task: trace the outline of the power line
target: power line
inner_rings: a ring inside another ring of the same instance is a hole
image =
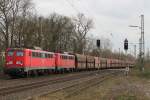
[[[81,13],[74,5],[74,4],[69,1],[70,0],[65,0],[77,13]]]
[[[85,15],[86,14],[78,10],[76,6],[69,0],[65,0],[77,13],[81,13]],[[86,9],[86,8],[83,4],[82,6],[83,10],[84,8],[86,12],[87,13],[92,16],[92,15],[88,9]],[[84,6],[84,7],[83,8],[83,6]]]

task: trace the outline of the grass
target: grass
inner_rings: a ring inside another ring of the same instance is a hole
[[[135,67],[133,73],[132,72],[133,76],[136,76],[140,78],[150,79],[150,63],[146,63],[144,67],[144,71],[140,71],[138,67]],[[138,66],[138,65],[137,64],[137,66]]]
[[[127,94],[129,95],[121,95],[115,98],[115,100],[137,100],[137,97],[133,95]]]
[[[150,79],[150,70],[145,70],[145,71],[140,73],[139,75],[141,78],[145,78]]]

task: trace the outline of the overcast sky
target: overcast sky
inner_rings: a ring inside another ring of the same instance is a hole
[[[149,40],[150,34],[149,35],[150,28],[149,30],[150,22],[150,0],[32,0],[35,5],[36,10],[39,15],[47,16],[54,12],[64,15],[69,16],[76,16],[78,12],[85,14],[85,16],[93,19],[94,23],[94,27],[90,32],[93,36],[98,38],[99,37],[109,38],[111,41],[113,45],[113,49],[114,49],[118,50],[119,48],[123,49],[123,42],[125,38],[128,38],[129,42],[132,43],[137,43],[139,39],[140,35],[140,30],[137,28],[132,28],[127,26],[132,25],[140,25],[140,15],[143,14],[145,15],[145,32],[146,50],[150,45],[150,38]],[[131,45],[131,47],[133,51],[133,47]]]

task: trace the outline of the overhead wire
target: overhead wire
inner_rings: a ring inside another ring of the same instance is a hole
[[[64,0],[77,12],[77,13],[81,13],[74,5],[73,3],[68,0]]]
[[[88,15],[92,16],[92,15],[88,9],[86,8],[88,7],[84,7],[86,6],[82,4],[82,7],[86,12],[87,13],[89,14],[86,14],[78,10],[76,6],[71,2],[73,0],[65,0],[77,13],[81,13],[88,16]],[[80,2],[81,5],[81,2],[79,0],[77,1]]]

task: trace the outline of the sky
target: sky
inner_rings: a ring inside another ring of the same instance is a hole
[[[150,23],[150,0],[33,0],[34,5],[36,10],[38,14],[44,16],[48,16],[52,13],[55,12],[63,15],[72,17],[77,15],[78,13],[82,13],[87,17],[93,19],[94,25],[93,29],[89,32],[90,36],[91,34],[98,39],[103,37],[104,38],[108,38],[112,42],[112,46],[113,50],[119,50],[119,47],[122,51],[123,49],[123,41],[124,41],[126,37],[130,43],[138,43],[140,36],[140,29],[138,28],[128,27],[132,25],[140,26],[140,15],[144,13],[145,21],[145,49],[147,50],[150,46],[150,41],[149,37],[150,37],[149,31],[150,31],[149,27]],[[129,51],[129,52],[133,53],[133,46],[129,45],[130,50]],[[137,49],[139,48],[137,44]]]

